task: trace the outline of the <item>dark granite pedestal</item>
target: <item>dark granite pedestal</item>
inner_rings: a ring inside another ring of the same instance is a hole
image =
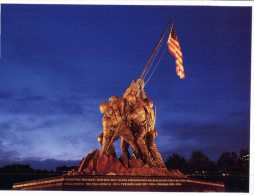
[[[84,176],[62,176],[51,178],[30,181],[26,182],[16,183],[12,186],[14,190],[62,190],[69,191],[67,190],[75,191],[79,190],[80,191],[144,191],[179,192],[225,192],[224,184],[220,183],[211,182],[184,178],[160,177],[156,176],[152,177],[144,176],[112,176],[108,175],[104,176]]]

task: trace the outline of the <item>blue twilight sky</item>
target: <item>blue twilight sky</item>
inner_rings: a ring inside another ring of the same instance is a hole
[[[47,5],[4,5],[2,7],[2,38],[1,42],[2,54],[0,61],[0,161],[11,162],[18,160],[79,160],[94,149],[100,147],[97,141],[97,136],[102,130],[100,113],[98,107],[101,101],[105,101],[112,95],[122,95],[132,80],[138,78],[170,16],[174,17],[175,28],[183,51],[186,80],[181,80],[176,76],[174,58],[166,51],[161,62],[146,88],[148,96],[153,99],[157,109],[157,128],[159,132],[156,142],[164,158],[175,151],[188,157],[193,150],[203,150],[210,158],[215,159],[224,151],[237,151],[249,147],[250,95],[251,41],[251,7],[157,6],[123,6]]]

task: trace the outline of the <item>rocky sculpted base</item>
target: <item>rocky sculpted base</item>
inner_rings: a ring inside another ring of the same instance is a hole
[[[170,176],[174,177],[185,178],[186,176],[182,174],[179,170],[169,171],[165,168],[150,167],[148,164],[144,164],[141,159],[131,158],[129,159],[122,156],[119,158],[112,156],[101,155],[101,154],[100,150],[96,149],[95,150],[82,159],[78,168],[75,170],[70,171],[67,175],[115,175],[138,176]]]

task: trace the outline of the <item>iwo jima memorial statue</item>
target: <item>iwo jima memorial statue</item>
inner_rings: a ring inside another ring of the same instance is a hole
[[[122,96],[111,96],[108,102],[102,102],[100,105],[100,111],[103,115],[102,120],[103,131],[98,135],[98,142],[102,145],[102,150],[96,149],[81,160],[79,166],[75,169],[62,176],[44,179],[18,183],[13,184],[13,189],[20,190],[98,190],[148,191],[224,191],[224,184],[190,179],[178,170],[169,171],[164,164],[162,157],[156,146],[155,139],[158,133],[155,127],[156,117],[156,111],[153,105],[153,101],[147,97],[145,90],[145,85],[150,79],[157,67],[166,48],[164,50],[149,76],[148,73],[162,45],[171,23],[170,19],[139,78],[131,83]],[[181,79],[185,79],[181,50],[174,26],[172,24],[166,44],[170,53],[175,57],[176,65],[176,73]],[[117,157],[115,150],[114,143],[117,139],[121,139],[120,147],[122,152],[121,158]],[[148,79],[143,79],[148,75]]]

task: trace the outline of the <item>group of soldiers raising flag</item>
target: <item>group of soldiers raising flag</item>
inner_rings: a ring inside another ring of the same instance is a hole
[[[124,157],[130,158],[129,147],[130,146],[135,157],[152,166],[161,168],[165,168],[165,165],[156,145],[154,140],[158,133],[155,127],[155,122],[156,118],[152,100],[147,97],[144,89],[157,67],[164,53],[162,53],[154,68],[145,83],[144,80],[153,64],[160,49],[163,44],[163,40],[172,21],[171,17],[161,37],[153,51],[143,70],[141,75],[137,81],[132,81],[131,85],[126,90],[122,97],[114,96],[110,97],[108,102],[102,102],[100,105],[100,110],[104,115],[102,120],[103,128],[103,132],[97,137],[102,146],[102,154],[116,156],[115,149],[113,145],[114,141],[121,137],[121,148]],[[177,75],[184,80],[185,76],[183,65],[181,48],[175,30],[174,25],[172,25],[167,42],[168,51],[175,57]]]
[[[145,85],[143,79],[138,79],[136,82],[132,81],[131,85],[128,87],[122,97],[114,96],[110,97],[108,102],[102,102],[100,105],[100,111],[104,114],[102,119],[103,131],[98,137],[98,141],[102,146],[102,155],[111,155],[116,156],[115,149],[113,143],[121,137],[121,147],[122,153],[125,158],[130,158],[129,147],[130,146],[132,150],[134,157],[140,159],[145,163],[149,164],[149,165],[161,168],[165,168],[165,165],[161,156],[160,152],[158,150],[154,140],[157,135],[157,131],[155,128],[155,113],[152,100],[147,98],[144,88]]]

